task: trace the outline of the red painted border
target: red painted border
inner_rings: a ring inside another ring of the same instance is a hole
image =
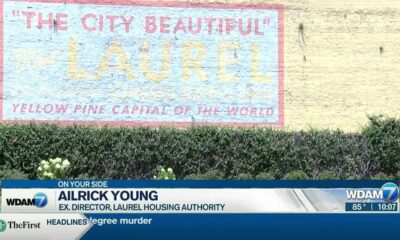
[[[148,126],[152,127],[163,126],[169,126],[184,127],[196,125],[219,126],[244,127],[276,127],[280,128],[284,126],[284,88],[283,84],[284,80],[284,6],[280,4],[263,4],[241,3],[232,3],[228,4],[216,3],[171,2],[120,0],[0,0],[0,14],[1,18],[0,29],[0,113],[0,122],[7,124],[10,123],[21,123],[23,124],[32,122],[45,123],[51,123],[65,125],[82,124],[102,126],[106,125],[119,126]],[[45,3],[83,4],[94,5],[115,5],[126,6],[159,7],[192,8],[204,8],[227,9],[267,9],[278,10],[278,72],[278,92],[279,104],[278,108],[279,114],[277,123],[251,123],[245,122],[241,123],[235,122],[151,122],[142,122],[134,121],[130,122],[124,121],[78,121],[72,120],[50,121],[36,120],[32,121],[4,120],[3,117],[3,63],[4,59],[3,50],[3,1],[22,2]]]

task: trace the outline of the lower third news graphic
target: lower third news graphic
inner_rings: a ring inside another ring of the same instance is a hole
[[[393,232],[389,231],[382,232],[382,228],[395,229],[400,223],[400,217],[398,205],[399,191],[398,182],[372,181],[193,181],[146,181],[124,180],[119,181],[73,180],[48,181],[26,180],[3,180],[0,221],[0,239],[22,239],[29,235],[29,239],[129,239],[169,239],[288,239],[307,237],[311,239],[372,239],[376,237],[390,237]]]

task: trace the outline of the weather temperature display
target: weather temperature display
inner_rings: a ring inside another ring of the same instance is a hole
[[[377,203],[366,203],[354,202],[350,202],[345,205],[346,211],[353,212],[370,212],[372,211],[377,212],[375,211],[382,212],[397,212],[398,210],[398,204],[397,202],[389,203],[375,202]]]

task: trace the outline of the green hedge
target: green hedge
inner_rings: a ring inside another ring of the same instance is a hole
[[[57,157],[65,158],[71,161],[70,177],[81,177],[121,179],[151,179],[157,166],[160,165],[173,168],[178,179],[192,178],[196,175],[207,176],[208,172],[218,172],[215,178],[238,179],[253,177],[260,180],[265,173],[267,178],[274,177],[278,179],[287,178],[295,178],[306,176],[311,179],[326,178],[348,179],[371,178],[377,175],[397,176],[400,169],[400,120],[380,117],[371,117],[370,124],[360,133],[345,133],[341,131],[314,130],[293,132],[263,128],[220,128],[214,127],[164,128],[122,128],[79,126],[62,127],[55,125],[0,125],[0,169],[18,169],[28,174],[31,179],[35,177],[35,170],[41,160]]]

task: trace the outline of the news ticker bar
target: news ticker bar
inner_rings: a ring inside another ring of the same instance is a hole
[[[232,240],[255,239],[275,239],[286,240],[301,239],[348,240],[361,239],[365,240],[388,239],[397,239],[400,214],[53,214],[49,213],[45,214],[13,213],[4,214],[0,213],[0,239],[5,240],[27,239],[34,240],[52,239],[63,240],[73,240],[77,239],[88,240],[105,240],[116,239],[120,240],[143,239],[149,240],[170,239],[181,240],[228,239]],[[149,220],[146,224],[133,221],[141,218]],[[2,227],[2,221],[6,227]]]
[[[306,186],[302,188],[283,188],[280,181],[246,181],[242,183],[235,181],[189,181],[145,181],[149,185],[145,185],[139,181],[99,181],[72,180],[66,181],[4,181],[2,192],[2,212],[9,213],[137,213],[211,213],[216,214],[231,213],[337,213],[360,212],[397,213],[399,192],[398,183],[373,181],[366,187],[361,188],[348,186],[344,188],[333,187],[313,188],[312,184],[322,184],[314,181],[304,182]],[[262,184],[275,184],[279,187],[266,187]],[[345,181],[347,185],[354,183],[358,186],[359,182]],[[190,184],[196,187],[191,188]]]

